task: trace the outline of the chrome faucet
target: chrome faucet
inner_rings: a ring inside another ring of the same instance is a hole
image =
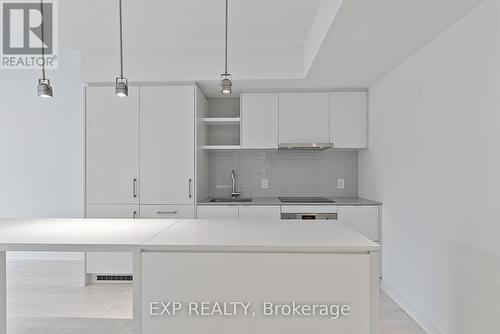
[[[233,198],[239,198],[240,194],[240,192],[236,192],[236,175],[234,169],[231,172],[232,191],[231,196]]]

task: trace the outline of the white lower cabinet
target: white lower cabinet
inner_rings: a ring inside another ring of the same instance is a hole
[[[132,275],[133,270],[132,265],[132,253],[118,253],[96,252],[90,252],[86,254],[86,274],[113,275]]]
[[[339,222],[348,226],[370,239],[374,241],[379,241],[379,206],[338,206],[338,220]]]
[[[111,205],[103,204],[97,204],[93,205],[86,205],[86,218],[108,218],[125,219],[129,218],[132,219],[139,218],[139,205],[115,204]]]
[[[128,275],[132,274],[132,253],[117,253],[95,252],[88,252],[86,255],[86,274],[101,274]],[[111,218],[128,218],[133,219],[139,217],[139,205],[86,205],[86,218],[93,218],[108,219]]]
[[[195,218],[195,205],[103,205],[87,205],[86,210],[86,218],[99,218],[103,219],[116,218],[133,218],[156,219],[191,219]],[[86,252],[86,274],[115,275],[132,275],[132,253],[127,253]]]
[[[239,210],[238,206],[197,206],[197,219],[233,219],[237,220],[239,216]]]
[[[140,217],[144,219],[195,219],[195,205],[141,205]]]
[[[280,220],[281,214],[280,206],[239,206],[239,219],[242,220],[249,219],[253,219]]]

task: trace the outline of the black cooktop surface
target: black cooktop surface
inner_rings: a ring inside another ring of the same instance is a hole
[[[279,197],[279,200],[283,203],[334,203],[336,202],[332,200],[324,197]]]

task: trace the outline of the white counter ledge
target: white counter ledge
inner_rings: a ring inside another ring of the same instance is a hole
[[[323,252],[362,251],[378,251],[380,246],[345,226],[329,222],[277,221],[188,220],[108,219],[59,219],[0,219],[0,250],[7,251],[94,251],[98,250],[121,251],[146,250],[237,251],[292,251]]]
[[[359,252],[378,251],[380,246],[347,227],[343,225],[326,221],[307,222],[303,221],[256,221],[204,220],[181,220],[143,244],[142,249],[146,251],[151,250],[174,251],[215,251],[238,252]]]
[[[31,219],[1,218],[0,223],[0,251],[56,251],[60,252],[69,251],[109,251],[124,252],[139,251],[142,244],[178,221],[179,220],[144,220],[122,219],[65,219],[61,218],[41,219]]]

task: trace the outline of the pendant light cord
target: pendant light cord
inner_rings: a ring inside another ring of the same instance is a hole
[[[228,42],[228,0],[226,0],[226,5],[225,24],[225,74],[227,74],[227,66]]]
[[[122,29],[122,0],[119,0],[119,14],[120,32],[120,78],[124,79],[123,78],[123,52]]]
[[[46,79],[45,64],[45,53],[44,51],[45,47],[44,30],[44,19],[43,0],[40,0],[40,10],[42,19],[41,24],[41,40],[42,44],[41,44],[42,64],[42,79],[44,80]]]

